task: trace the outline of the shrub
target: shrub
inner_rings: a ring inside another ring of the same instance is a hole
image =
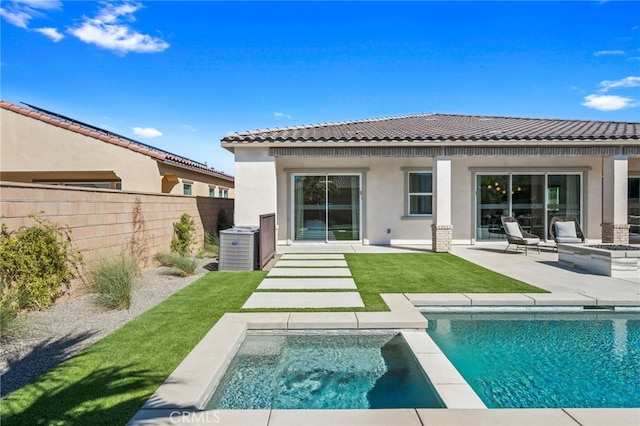
[[[218,235],[221,230],[223,230],[227,229],[231,227],[226,211],[223,209],[221,209],[218,214],[217,221],[217,229]]]
[[[137,263],[132,257],[121,255],[114,258],[101,260],[97,262],[89,273],[91,286],[98,294],[97,301],[99,305],[109,309],[127,309],[130,307],[135,277],[138,270]]]
[[[204,238],[204,244],[199,254],[199,257],[212,256],[217,256],[219,251],[219,240],[218,236],[214,233],[206,232]]]
[[[20,328],[17,323],[16,319],[18,314],[26,304],[26,292],[18,287],[13,287],[0,297],[0,341],[10,340],[12,338],[20,334]]]
[[[184,276],[193,275],[198,267],[198,262],[196,258],[190,256],[182,255],[175,253],[160,252],[155,254],[153,258],[163,266],[170,267],[179,271],[179,275]]]
[[[173,260],[175,256],[175,254],[174,253],[166,252],[159,252],[154,255],[153,259],[161,265],[161,266],[170,267],[173,265]]]
[[[170,247],[171,251],[183,256],[190,254],[190,248],[194,241],[195,226],[194,221],[186,212],[181,217],[179,222],[173,223],[174,231],[174,235],[172,239]]]
[[[189,276],[194,274],[198,266],[198,262],[195,257],[187,256],[176,256],[174,259],[173,268],[179,270],[182,276]]]
[[[36,222],[34,226],[10,233],[3,223],[0,233],[0,280],[2,284],[2,306],[13,306],[9,311],[25,309],[45,309],[51,306],[56,297],[67,288],[81,260],[79,253],[75,253],[71,245],[70,230],[66,229],[58,229],[45,219],[33,217]]]

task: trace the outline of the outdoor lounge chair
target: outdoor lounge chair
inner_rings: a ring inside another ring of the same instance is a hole
[[[551,218],[549,226],[549,232],[556,244],[554,248],[557,249],[557,243],[584,243],[584,235],[576,218],[572,216],[555,216]]]
[[[539,244],[541,239],[538,236],[524,231],[515,218],[511,217],[501,217],[501,221],[503,226],[508,243],[508,247],[503,251],[506,252],[510,246],[512,244],[516,245],[516,252],[520,246],[524,246],[525,255],[528,255],[528,246],[535,246],[540,254]]]

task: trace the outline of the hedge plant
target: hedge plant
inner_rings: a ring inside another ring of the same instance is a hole
[[[191,246],[195,241],[195,224],[193,219],[185,212],[181,217],[179,222],[173,223],[174,233],[170,246],[171,251],[180,255],[183,256],[189,255]]]
[[[2,293],[0,299],[2,326],[12,319],[23,309],[45,309],[50,307],[57,296],[67,289],[81,261],[81,257],[71,246],[70,229],[56,227],[47,220],[33,216],[36,225],[10,232],[3,223],[0,232],[0,281],[2,285]]]

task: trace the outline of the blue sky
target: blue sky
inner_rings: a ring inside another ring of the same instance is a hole
[[[1,1],[1,98],[14,103],[25,102],[83,121],[206,164],[233,175],[233,155],[220,148],[220,139],[230,132],[432,112],[443,113],[625,121],[640,121],[640,2],[620,1],[551,2],[218,2],[214,1],[86,2],[47,0]]]

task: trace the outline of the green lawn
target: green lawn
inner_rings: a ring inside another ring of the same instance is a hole
[[[367,310],[388,310],[379,293],[516,293],[525,292],[530,293],[547,292],[538,288],[481,267],[465,260],[447,253],[400,253],[396,254],[346,254],[345,257]]]
[[[208,274],[109,335],[10,395],[1,403],[0,414],[2,425],[73,424],[94,425],[107,424],[120,425],[125,424],[211,328],[225,312],[239,311],[242,305],[265,276],[265,272],[216,272]]]
[[[238,311],[265,276],[266,272],[211,272],[156,306],[9,396],[0,405],[0,417],[3,425],[70,424],[125,424],[224,313]],[[379,293],[441,292],[542,292],[542,290],[485,269],[449,254],[417,253],[413,254],[347,254],[346,258],[368,311],[388,310]]]

